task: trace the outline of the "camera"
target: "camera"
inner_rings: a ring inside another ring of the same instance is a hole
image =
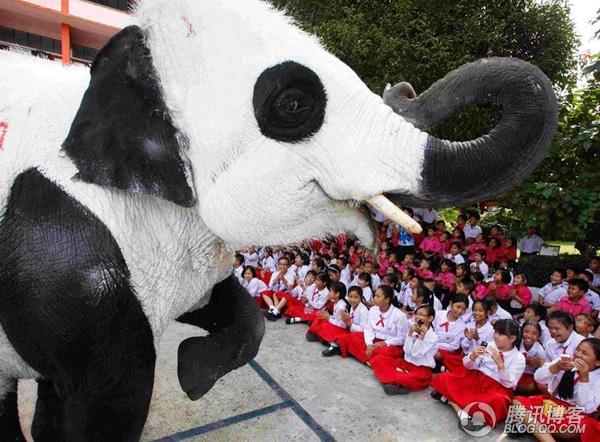
[[[486,341],[482,341],[480,345],[485,348],[487,348],[488,344]]]
[[[421,326],[424,325],[424,321],[422,319],[418,319],[420,320],[417,320],[417,325]]]

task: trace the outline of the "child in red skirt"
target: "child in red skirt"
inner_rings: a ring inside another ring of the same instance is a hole
[[[421,305],[416,309],[414,317],[415,320],[409,329],[404,345],[404,356],[397,358],[379,355],[371,358],[371,366],[377,378],[383,385],[384,390],[388,395],[407,394],[411,391],[417,391],[428,387],[432,379],[432,370],[435,366],[434,356],[437,350],[438,337],[430,325],[435,317],[435,311],[431,305]]]
[[[460,343],[462,353],[446,354],[443,360],[447,370],[464,370],[463,359],[465,354],[471,353],[476,346],[485,345],[493,341],[494,331],[493,327],[488,319],[489,309],[490,305],[483,300],[477,300],[473,303],[472,312],[472,318],[464,330]]]
[[[521,327],[521,333],[523,337],[520,349],[521,353],[525,356],[526,362],[526,367],[524,373],[519,381],[516,391],[517,394],[528,395],[539,393],[534,378],[534,372],[546,362],[546,353],[544,348],[540,342],[542,331],[540,324],[538,322],[526,320]]]
[[[550,394],[526,397],[522,396],[514,397],[513,405],[524,407],[527,412],[522,422],[533,427],[535,437],[539,440],[554,440],[553,436],[547,432],[540,431],[540,424],[553,423],[557,432],[551,433],[559,438],[572,438],[577,435],[573,428],[566,432],[573,420],[571,416],[576,411],[570,411],[577,407],[578,416],[592,415],[600,406],[600,340],[595,338],[587,338],[579,343],[572,358],[568,356],[559,357],[552,361],[545,364],[535,372],[535,380],[548,385],[548,390]],[[546,412],[531,414],[535,409],[544,405]],[[553,420],[548,423],[551,408]]]
[[[403,352],[402,348],[407,332],[407,318],[405,314],[392,304],[394,297],[394,290],[388,286],[381,286],[376,290],[374,299],[375,305],[369,310],[367,324],[364,332],[351,333],[338,338],[338,342],[342,356],[346,358],[349,353],[363,363],[367,363],[371,357],[381,354],[396,357],[401,356]]]
[[[250,266],[245,266],[242,273],[242,285],[248,292],[253,298],[257,304],[261,308],[268,308],[261,296],[261,293],[268,290],[268,287],[261,279],[257,278],[256,271],[254,267]]]
[[[463,361],[466,371],[455,371],[444,373],[434,378],[431,385],[434,390],[431,395],[436,399],[449,403],[458,414],[460,420],[459,427],[469,429],[473,426],[468,417],[476,412],[485,416],[485,423],[490,426],[505,419],[508,413],[508,408],[512,401],[513,391],[523,373],[525,366],[525,358],[518,350],[520,343],[520,329],[518,323],[513,320],[498,320],[494,327],[494,343],[487,346],[478,346],[468,355],[464,357]],[[487,404],[493,411],[496,418],[471,405],[476,402]],[[468,413],[463,410],[466,406],[470,406]]]
[[[294,298],[287,298],[288,306],[284,313],[286,317],[286,324],[291,324],[305,322],[311,322],[317,319],[317,311],[325,307],[329,297],[329,293],[327,286],[329,279],[327,273],[323,273],[318,274],[314,284],[308,288],[308,296],[304,296],[298,300]]]
[[[354,286],[349,289],[346,299],[350,306],[349,310],[342,310],[340,316],[345,328],[343,333],[336,334],[335,339],[328,340],[329,344],[329,348],[323,350],[322,355],[328,357],[341,354],[337,340],[341,336],[351,333],[363,332],[366,326],[368,317],[368,310],[362,301],[362,290],[359,286]]]
[[[465,312],[468,304],[466,295],[455,294],[447,310],[437,311],[433,325],[434,330],[438,337],[438,351],[435,355],[435,360],[440,366],[444,365],[444,361],[447,356],[453,354],[458,354],[460,351],[460,343],[463,336],[466,325],[461,318]]]
[[[321,310],[317,311],[317,315],[318,319],[312,322],[307,332],[306,337],[308,341],[315,341],[320,340],[327,343],[334,342],[339,336],[347,333],[347,328],[345,323],[342,318],[342,313],[350,310],[350,305],[346,298],[346,288],[344,284],[340,282],[333,282],[329,288],[329,302],[333,303],[333,314],[329,314],[327,310]]]

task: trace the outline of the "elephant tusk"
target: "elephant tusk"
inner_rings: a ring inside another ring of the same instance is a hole
[[[366,200],[367,203],[387,217],[398,224],[412,234],[422,233],[422,228],[418,223],[383,195],[379,194]]]

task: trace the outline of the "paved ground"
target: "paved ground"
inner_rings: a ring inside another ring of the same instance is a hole
[[[157,377],[151,409],[142,439],[146,441],[230,441],[234,440],[255,441],[310,441],[325,440],[354,441],[442,441],[446,442],[468,440],[494,441],[503,435],[498,429],[487,436],[475,439],[458,430],[456,414],[448,407],[430,398],[428,390],[404,396],[391,397],[386,395],[368,367],[353,359],[323,358],[320,354],[324,347],[318,343],[310,343],[304,340],[305,324],[287,325],[281,320],[275,323],[267,322],[267,331],[260,352],[254,362],[222,378],[207,395],[197,402],[189,401],[178,385],[176,373],[176,353],[179,342],[188,336],[199,335],[198,329],[183,325],[173,325],[164,336],[157,366]],[[23,428],[29,428],[35,396],[35,382],[29,381],[20,383],[19,398]]]

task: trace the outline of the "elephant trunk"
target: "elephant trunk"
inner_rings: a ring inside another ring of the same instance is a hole
[[[405,204],[442,207],[480,201],[497,195],[523,180],[544,158],[555,131],[558,114],[557,102],[549,79],[535,66],[516,58],[488,58],[461,66],[434,84],[416,99],[408,83],[402,83],[384,91],[384,102],[398,114],[419,128],[424,130],[441,123],[465,106],[492,103],[500,104],[503,108],[502,119],[489,133],[473,140],[461,142],[443,140],[430,135],[424,147],[423,166],[419,191],[412,194],[386,194],[391,200],[399,200]]]

